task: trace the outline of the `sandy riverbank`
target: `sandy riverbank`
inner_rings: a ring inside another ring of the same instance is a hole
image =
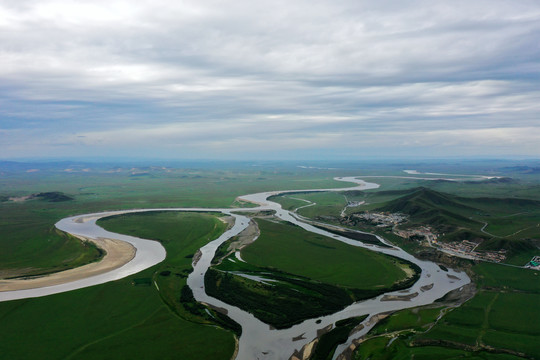
[[[132,245],[126,242],[118,240],[100,238],[96,239],[92,239],[80,237],[84,241],[91,241],[106,252],[105,256],[99,261],[75,268],[51,274],[44,276],[26,279],[18,279],[0,280],[0,292],[37,288],[51,286],[66,283],[111,271],[124,265],[134,258],[136,250]]]

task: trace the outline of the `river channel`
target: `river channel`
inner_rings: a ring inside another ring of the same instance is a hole
[[[360,190],[379,188],[378,184],[366,182],[355,177],[339,177],[334,180],[356,183],[355,187],[332,189],[298,190],[266,192],[242,196],[239,199],[260,205],[254,208],[225,209],[221,208],[166,208],[113,211],[82,215],[62,219],[55,225],[58,229],[72,234],[92,238],[105,238],[116,239],[128,242],[137,249],[135,257],[125,265],[107,273],[55,286],[24,290],[0,292],[0,301],[4,301],[43,296],[69,291],[120,279],[144,270],[164,260],[166,255],[165,250],[158,242],[110,232],[96,225],[97,220],[104,217],[128,213],[158,211],[217,212],[233,216],[235,220],[234,225],[217,239],[200,248],[202,255],[187,280],[196,300],[226,310],[229,317],[243,326],[236,359],[242,360],[263,359],[288,359],[295,351],[299,351],[317,337],[317,332],[343,319],[369,314],[364,322],[365,328],[352,336],[348,342],[338,347],[334,359],[345,350],[352,340],[365,334],[374,325],[367,325],[368,320],[373,316],[381,313],[429,304],[453,290],[459,289],[471,281],[465,273],[450,269],[443,271],[436,263],[419,260],[397,247],[383,247],[367,244],[328,232],[303,222],[289,211],[282,209],[280,204],[267,200],[271,196],[285,193]],[[416,264],[422,269],[420,278],[410,289],[394,292],[390,292],[368,300],[357,302],[334,314],[307,320],[288,329],[276,330],[259,320],[249,313],[207,295],[204,288],[204,276],[219,245],[228,239],[238,234],[248,226],[250,219],[234,212],[258,211],[262,210],[274,210],[277,217],[299,226],[308,231],[323,235],[345,243],[401,258]],[[384,295],[399,296],[403,300],[383,301]],[[408,301],[403,298],[410,294]],[[380,240],[388,244],[384,239]]]

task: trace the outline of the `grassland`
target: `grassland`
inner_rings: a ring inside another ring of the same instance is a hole
[[[298,214],[310,218],[316,218],[328,216],[331,217],[337,217],[347,204],[348,201],[356,201],[366,196],[364,192],[354,191],[348,191],[346,192],[309,192],[286,194],[272,197],[270,200],[280,203],[284,209],[291,210],[298,208]]]
[[[97,260],[101,254],[94,248],[81,244],[79,240],[58,233],[53,229],[56,222],[67,216],[107,210],[164,207],[236,207],[249,205],[238,203],[235,199],[240,195],[269,190],[348,186],[347,184],[332,180],[332,175],[321,172],[307,176],[297,170],[287,168],[258,170],[246,167],[218,169],[196,169],[182,168],[101,166],[84,171],[68,163],[56,168],[27,173],[0,171],[0,276],[34,275],[63,270]],[[51,202],[41,198],[18,202],[8,201],[12,197],[20,197],[41,193],[53,193],[60,191],[74,200],[61,202]]]
[[[325,283],[364,289],[383,287],[387,287],[406,278],[404,271],[398,266],[399,262],[392,258],[360,248],[345,244],[328,237],[310,233],[296,226],[286,223],[278,223],[262,220],[257,220],[261,233],[259,239],[242,251],[242,258],[249,263],[263,267],[273,267],[283,271],[307,277]]]
[[[6,302],[0,303],[0,317],[2,324],[2,336],[0,347],[3,359],[63,359],[67,358],[102,359],[137,358],[160,359],[175,356],[187,359],[229,359],[234,349],[234,341],[231,334],[219,329],[189,322],[173,314],[163,302],[154,286],[133,286],[134,276],[122,280],[98,286],[41,298]],[[142,277],[153,277],[153,269],[135,276]]]
[[[100,259],[103,255],[99,249],[91,243],[81,241],[54,228],[54,219],[49,214],[55,212],[56,208],[66,206],[58,204],[44,204],[40,201],[34,201],[29,204],[14,204],[0,205],[0,227],[2,234],[0,238],[0,278],[6,278],[33,275],[39,275],[59,271],[86,264]],[[43,209],[46,205],[48,209]]]
[[[526,269],[499,265],[491,263],[482,262],[474,265],[472,269],[475,274],[475,281],[479,287],[490,290],[495,289],[499,289],[502,291],[511,291],[533,293],[540,293],[540,283],[539,279],[540,275],[540,271],[534,271]]]
[[[428,358],[430,353],[440,352],[440,358],[515,359],[520,358],[534,359],[540,358],[540,347],[537,340],[540,335],[540,315],[537,310],[537,306],[540,302],[540,284],[538,280],[539,272],[489,263],[478,263],[471,268],[472,274],[479,287],[479,293],[460,307],[449,310],[443,318],[435,323],[436,315],[439,309],[419,309],[403,310],[382,321],[373,328],[368,335],[369,340],[361,344],[355,354],[355,359],[380,358],[406,358],[411,356],[415,358]],[[389,345],[391,337],[397,338]]]
[[[206,323],[215,323],[216,319],[209,318],[205,307],[195,302],[189,288],[186,284],[188,274],[193,270],[191,264],[194,255],[199,248],[218,237],[226,228],[226,224],[220,220],[216,214],[173,212],[150,212],[146,213],[127,214],[101,219],[98,224],[108,230],[116,232],[160,241],[167,250],[167,256],[163,263],[156,266],[156,275],[151,280],[157,285],[161,297],[171,310],[185,319]],[[219,320],[220,325],[227,327],[231,324]],[[233,323],[232,330],[239,330]],[[219,316],[214,313],[214,317]]]
[[[224,301],[240,307],[277,328],[288,327],[305,319],[329,314],[341,309],[355,301],[373,297],[390,289],[400,289],[412,285],[417,277],[407,278],[404,268],[412,268],[413,272],[417,269],[411,264],[360,248],[345,244],[330,238],[311,233],[291,224],[257,219],[261,234],[257,240],[242,250],[241,256],[247,263],[242,262],[231,256],[225,259],[214,269],[209,271],[205,279],[206,290],[211,295]],[[257,280],[248,277],[254,275],[263,279]]]
[[[398,312],[382,322],[372,330],[355,354],[356,359],[460,358],[497,359],[540,358],[540,347],[537,340],[539,333],[537,325],[540,321],[537,305],[540,301],[539,272],[489,263],[474,264],[461,260],[479,286],[479,294],[462,306],[449,312],[440,321],[435,321],[441,309],[415,309]],[[507,249],[509,256],[507,260],[510,264],[522,265],[539,253],[534,241],[539,239],[538,225],[540,221],[539,202],[539,189],[535,182],[512,182],[450,183],[443,181],[418,181],[407,184],[402,181],[385,180],[388,186],[393,183],[393,190],[356,192],[354,201],[366,201],[360,208],[364,210],[402,212],[410,215],[409,227],[429,225],[445,233],[442,241],[478,240],[483,242],[480,249],[492,250]],[[344,204],[339,194],[316,194],[323,200],[315,205],[300,209],[299,214],[336,224]],[[365,224],[357,224],[356,228],[380,234],[411,252],[424,252],[420,244],[397,238],[386,230]],[[294,208],[308,203],[283,197],[277,201],[289,208]],[[315,194],[294,194],[294,198],[314,201]],[[334,207],[324,201],[337,203]],[[390,342],[392,336],[397,337]]]
[[[350,332],[368,316],[366,315],[359,317],[346,319],[336,322],[335,327],[330,331],[322,335],[319,339],[311,356],[310,360],[331,360],[338,345],[343,343],[348,339]]]
[[[479,348],[487,346],[523,354],[530,357],[536,358],[540,357],[540,347],[536,340],[540,334],[540,315],[537,310],[537,306],[540,302],[540,294],[533,294],[513,292],[503,293],[482,290],[471,300],[459,308],[451,312],[429,332],[419,337],[417,341],[421,343],[433,343],[437,341],[445,341],[468,345],[472,347]]]
[[[278,329],[287,328],[306,319],[330,314],[340,310],[354,301],[354,294],[346,289],[326,284],[315,282],[307,278],[299,278],[293,274],[269,272],[262,268],[257,274],[265,273],[264,281],[251,280],[243,276],[211,269],[207,272],[205,279],[205,289],[208,294],[240,308],[251,313],[262,321]]]
[[[225,224],[211,214],[172,213],[166,212],[126,215],[104,219],[100,223],[111,230],[148,238],[159,239],[167,250],[167,257],[164,262],[128,278],[98,286],[41,298],[13,301],[0,303],[0,317],[2,324],[2,338],[0,348],[3,357],[11,359],[24,359],[29,358],[52,359],[76,358],[93,359],[143,358],[154,359],[172,358],[193,359],[229,359],[234,349],[233,333],[203,323],[227,325],[222,320],[212,318],[217,315],[181,302],[181,292],[191,268],[191,257],[196,250],[219,235],[225,229]],[[28,347],[28,339],[32,339],[32,346]]]
[[[0,175],[0,263],[1,271],[9,270],[8,275],[33,275],[60,270],[96,260],[99,255],[94,249],[84,247],[77,240],[63,237],[55,233],[53,227],[55,222],[66,216],[96,211],[152,207],[193,206],[223,207],[242,206],[234,200],[241,194],[280,189],[301,189],[335,187],[347,187],[346,183],[333,181],[336,171],[298,169],[293,167],[276,167],[268,166],[258,169],[246,166],[225,166],[221,169],[205,167],[197,168],[171,168],[160,166],[123,166],[87,165],[83,168],[72,164],[57,164],[52,168],[29,173],[4,170]],[[408,179],[367,178],[382,185],[381,191],[372,190],[361,192],[339,194],[335,193],[311,193],[289,195],[314,201],[318,204],[300,210],[300,214],[307,216],[338,216],[345,204],[345,196],[350,200],[367,202],[361,208],[367,210],[382,206],[386,202],[404,195],[390,192],[408,189],[422,185],[433,189],[463,196],[540,199],[540,192],[534,182],[528,178],[511,183],[458,184],[454,183]],[[484,222],[489,222],[485,230],[497,236],[509,236],[513,239],[533,238],[537,235],[536,219],[538,212],[500,220],[498,225],[493,219],[475,216],[477,234]],[[7,201],[11,197],[19,197],[33,194],[61,192],[75,200],[62,202],[49,202],[41,198],[20,202]],[[343,175],[377,173],[376,169],[368,170],[364,167],[357,169],[342,169]],[[379,168],[378,173],[402,175],[402,173]],[[496,215],[501,217],[514,214],[522,210],[511,208],[512,212]],[[514,264],[523,261],[530,253],[515,259]],[[491,247],[498,247],[498,243],[491,243]],[[296,205],[307,205],[301,201]]]
[[[28,173],[18,173],[0,169],[0,269],[16,275],[35,274],[59,270],[96,260],[99,255],[95,248],[87,248],[77,240],[54,231],[53,223],[66,216],[97,211],[134,208],[190,206],[227,207],[244,206],[235,200],[238,195],[280,189],[301,189],[349,186],[332,180],[336,170],[300,170],[293,167],[239,167],[230,168],[140,168],[116,167],[69,171],[62,168]],[[0,303],[1,340],[0,355],[10,359],[41,358],[45,359],[72,358],[123,358],[127,357],[164,358],[168,357],[214,359],[229,358],[234,346],[232,333],[193,322],[211,322],[234,328],[215,313],[208,314],[192,300],[181,284],[190,269],[185,267],[196,246],[193,242],[162,264],[126,279],[90,288],[42,298]],[[526,358],[538,358],[538,328],[527,324],[539,324],[536,308],[539,300],[538,275],[532,271],[492,264],[472,264],[471,271],[479,288],[478,298],[451,312],[426,333],[424,323],[430,321],[430,316],[398,313],[388,327],[403,334],[390,344],[382,328],[376,337],[364,342],[355,356],[359,359],[452,359],[457,358],[484,359],[517,359],[516,355],[489,353],[487,347],[525,353]],[[539,176],[518,175],[512,182],[457,183],[406,179],[378,178],[366,179],[382,185],[381,189],[345,194],[349,200],[367,202],[360,209],[374,210],[411,193],[410,189],[421,187],[450,195],[462,205],[476,210],[460,210],[473,222],[468,225],[479,236],[485,236],[487,246],[495,249],[508,244],[519,244],[521,240],[538,239],[538,209],[525,200],[540,200]],[[300,215],[338,217],[346,201],[341,193],[320,194],[307,193],[290,195],[316,201],[317,205],[300,209]],[[400,167],[382,169],[378,166],[339,169],[339,175],[377,174],[402,175]],[[74,200],[52,203],[40,197],[27,201],[13,202],[8,198],[60,191]],[[383,230],[367,227],[361,229],[378,232],[411,252],[418,251],[418,244],[397,239]],[[522,265],[536,254],[536,250],[519,249],[509,262]],[[290,208],[306,205],[304,201],[283,199]],[[283,266],[292,271],[295,265],[281,259]],[[333,274],[318,273],[322,280],[331,279]],[[428,166],[439,166],[439,172],[453,172],[433,163]],[[201,234],[201,243],[218,233],[206,236]],[[176,250],[173,240],[164,246]],[[476,167],[459,170],[476,173]],[[199,228],[207,223],[192,220]],[[315,277],[317,269],[311,268],[309,275]],[[336,250],[315,246],[318,250]],[[144,218],[144,223],[152,222],[150,218]],[[159,284],[159,293],[153,283]],[[157,232],[147,237],[159,236]]]
[[[414,308],[400,311],[393,314],[380,321],[370,332],[370,335],[377,335],[394,332],[399,332],[404,330],[417,331],[421,331],[426,329],[426,327],[435,322],[441,314],[442,308]]]
[[[313,218],[319,216],[330,216],[334,214],[339,214],[343,208],[347,205],[346,197],[342,193],[328,192],[320,192],[316,193],[311,193],[292,195],[294,196],[308,201],[316,205],[302,208],[298,211],[299,214],[306,217]]]
[[[448,193],[442,193],[426,187],[416,187],[411,189],[385,190],[374,192],[351,191],[342,193],[306,193],[277,196],[276,200],[288,208],[295,208],[306,204],[303,200],[309,201],[312,205],[300,208],[298,213],[309,218],[377,233],[383,230],[355,216],[366,211],[400,213],[408,215],[410,219],[405,223],[398,226],[402,229],[430,226],[439,236],[439,242],[453,242],[467,240],[480,243],[478,250],[488,251],[505,249],[508,263],[523,266],[537,251],[538,237],[540,226],[540,201],[525,198],[479,197],[468,197],[458,196]],[[345,199],[349,201],[364,201],[362,205],[346,209],[345,216],[341,216],[342,211],[347,203]],[[388,227],[385,237],[389,237],[391,227]],[[455,188],[462,184],[454,183]]]
[[[476,322],[477,326],[473,326],[469,336],[476,337],[475,342],[479,344],[516,351],[534,358],[540,358],[540,347],[536,340],[540,334],[540,314],[537,309],[540,302],[540,283],[538,279],[540,272],[524,269],[503,266],[495,264],[483,263],[474,265],[473,269],[477,276],[477,281],[481,292],[472,300],[460,308],[454,310],[452,316],[434,328],[435,334],[426,334],[426,338],[432,338],[452,327],[460,329],[471,327],[467,322]]]
[[[470,351],[439,346],[410,347],[400,339],[395,340],[390,344],[391,340],[385,337],[377,337],[362,343],[358,350],[354,355],[353,360],[365,360],[369,359],[392,360],[396,359],[401,360],[415,359],[418,360],[430,360],[434,359],[449,360],[459,359],[482,360],[517,360],[523,358],[507,354],[496,354],[483,351]]]

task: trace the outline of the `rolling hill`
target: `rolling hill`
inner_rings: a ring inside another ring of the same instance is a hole
[[[448,242],[455,241],[468,240],[481,243],[480,249],[491,250],[505,249],[514,254],[536,249],[534,239],[520,235],[518,231],[509,235],[501,235],[493,234],[483,230],[488,224],[502,232],[502,224],[508,222],[507,218],[517,212],[530,213],[537,213],[540,206],[540,201],[516,198],[491,198],[487,197],[473,198],[467,198],[440,192],[424,187],[420,187],[401,192],[403,196],[385,203],[373,211],[408,214],[410,218],[408,222],[400,226],[405,228],[423,225],[429,226],[441,235],[439,240]],[[540,221],[540,217],[531,217],[531,224],[523,223],[524,228]]]

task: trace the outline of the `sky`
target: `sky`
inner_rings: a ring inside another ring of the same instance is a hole
[[[385,157],[540,157],[540,1],[462,0],[380,0],[376,1],[346,0],[224,0],[134,0],[0,0],[0,159],[103,157],[194,159],[355,159]]]

